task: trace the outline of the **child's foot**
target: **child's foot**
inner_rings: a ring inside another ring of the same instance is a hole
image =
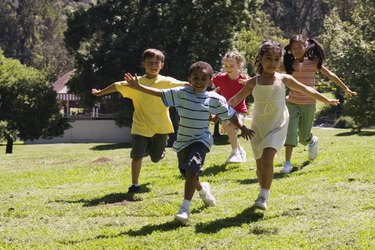
[[[234,149],[226,161],[227,164],[232,163],[240,163],[244,162],[243,158],[241,154],[240,150],[236,149]]]
[[[138,186],[135,185],[133,185],[128,188],[128,193],[136,193],[140,191],[140,186],[136,185]]]
[[[186,209],[186,208],[182,206],[179,210],[175,216],[175,220],[183,224],[186,224],[188,220],[189,216],[189,209]]]
[[[285,174],[289,174],[291,172],[292,168],[291,164],[289,163],[291,162],[285,162],[283,168],[280,172],[280,173]]]
[[[208,182],[203,182],[202,185],[202,190],[199,191],[199,195],[202,199],[205,205],[208,206],[216,206],[216,201],[214,197],[210,192],[210,186]]]
[[[256,209],[267,210],[267,202],[266,198],[265,198],[261,196],[259,196],[257,200],[254,203],[252,207]]]
[[[312,160],[316,159],[318,152],[318,137],[314,136],[313,135],[312,141],[308,146],[308,160],[312,161]]]

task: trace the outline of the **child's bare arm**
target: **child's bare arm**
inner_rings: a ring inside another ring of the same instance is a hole
[[[230,120],[230,122],[234,124],[235,126],[241,130],[241,136],[248,140],[252,138],[255,132],[253,130],[249,129],[243,124],[240,123],[237,116],[235,114]]]
[[[350,90],[349,87],[346,86],[338,76],[326,68],[327,67],[322,66],[319,70],[320,72],[326,76],[332,81],[336,84],[344,91],[347,96],[356,96],[357,94],[357,92]]]
[[[336,106],[340,103],[338,99],[331,99],[326,97],[313,88],[305,85],[296,80],[295,78],[290,75],[284,74],[283,77],[283,81],[286,85],[288,87],[292,89],[296,90],[314,98],[315,99],[324,103],[328,105],[332,105]]]
[[[124,78],[127,82],[129,87],[133,88],[139,91],[152,95],[162,97],[162,90],[155,88],[149,87],[139,84],[137,75],[133,76],[129,73],[126,73],[124,77]]]
[[[93,88],[91,91],[92,94],[96,96],[101,96],[112,93],[117,92],[117,90],[115,84],[117,83],[114,83],[101,90],[99,89]]]
[[[255,82],[255,77],[248,80],[247,81],[245,85],[241,90],[240,92],[239,92],[228,101],[228,104],[233,107],[237,106],[239,103],[249,95],[250,95],[253,89]]]

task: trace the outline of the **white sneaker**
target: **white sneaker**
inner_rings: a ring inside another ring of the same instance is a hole
[[[190,212],[189,211],[189,210],[184,207],[180,207],[180,208],[176,215],[175,216],[175,220],[183,224],[186,224],[188,220]]]
[[[313,140],[308,146],[308,160],[312,161],[312,160],[316,159],[318,152],[318,138],[315,136],[313,136],[312,140]]]
[[[259,196],[257,200],[255,202],[252,207],[256,209],[267,210],[267,201],[264,197],[260,196]]]
[[[202,189],[199,193],[200,198],[201,198],[206,206],[212,206],[210,207],[216,206],[216,201],[214,197],[210,192],[210,186],[208,182],[203,182],[202,185]]]
[[[226,161],[226,163],[240,163],[244,162],[241,154],[239,150],[237,149],[235,150],[233,150],[231,154]]]
[[[292,168],[291,164],[289,163],[284,163],[283,169],[280,171],[280,173],[285,174],[289,174],[291,172]]]
[[[246,152],[243,147],[240,147],[239,150],[242,157],[243,162],[246,162],[247,158],[247,156]]]

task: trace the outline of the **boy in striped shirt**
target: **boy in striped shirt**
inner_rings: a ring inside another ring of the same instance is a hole
[[[203,166],[206,154],[210,149],[213,143],[213,138],[209,130],[209,120],[211,114],[216,115],[223,120],[230,120],[237,127],[241,130],[241,135],[247,139],[251,139],[254,132],[239,122],[234,109],[228,105],[224,97],[214,92],[205,91],[211,82],[213,71],[212,67],[206,62],[199,61],[193,64],[190,68],[188,78],[191,86],[180,87],[162,90],[144,86],[138,83],[137,76],[133,77],[130,73],[125,74],[125,79],[130,87],[152,95],[161,97],[165,105],[176,107],[180,116],[180,122],[176,140],[173,145],[173,150],[177,152],[178,160],[178,165],[181,173],[185,178],[185,186],[184,199],[180,208],[175,217],[176,220],[182,223],[187,223],[190,212],[190,203],[196,189],[206,206],[215,206],[216,202],[210,191],[210,185],[206,182],[200,182],[199,177],[203,170]]]

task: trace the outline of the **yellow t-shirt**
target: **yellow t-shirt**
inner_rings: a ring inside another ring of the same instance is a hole
[[[133,120],[131,131],[131,134],[135,134],[147,137],[151,137],[156,134],[166,134],[173,133],[174,131],[169,115],[168,107],[165,106],[160,97],[150,95],[126,86],[126,81],[121,82],[116,82],[115,86],[118,92],[124,97],[132,99],[134,107]],[[177,87],[185,85],[187,83],[174,79],[175,78],[159,75],[153,79],[147,79],[145,75],[138,77],[139,83],[143,85],[160,89],[164,89]]]

